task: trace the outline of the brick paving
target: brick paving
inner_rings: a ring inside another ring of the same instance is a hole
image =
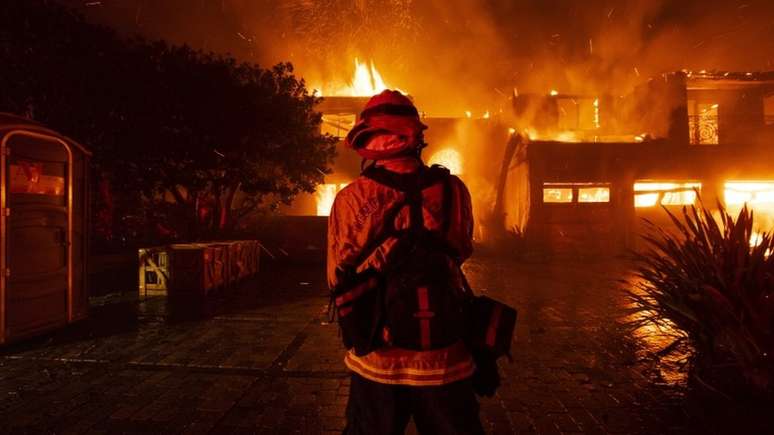
[[[324,323],[327,301],[322,266],[268,266],[259,279],[244,286],[235,295],[200,306],[169,306],[163,298],[104,306],[93,310],[91,319],[60,332],[4,349],[0,354],[0,433],[16,434],[69,433],[308,434],[341,433],[349,383],[336,326]],[[520,314],[512,362],[501,361],[503,384],[495,397],[481,399],[482,419],[489,433],[561,434],[566,433],[731,433],[730,427],[743,427],[727,418],[738,411],[726,404],[710,404],[693,399],[682,384],[672,382],[648,356],[648,346],[619,327],[624,305],[617,280],[628,273],[623,261],[571,262],[517,262],[482,257],[471,260],[465,268],[474,287],[518,307]],[[764,433],[774,426],[743,406],[754,417],[741,433]]]

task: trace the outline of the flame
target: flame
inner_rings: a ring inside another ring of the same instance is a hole
[[[558,96],[559,94],[559,92],[557,90],[553,89],[551,91],[550,89],[549,95],[552,96]]]
[[[449,169],[452,174],[459,175],[463,173],[463,162],[461,154],[455,150],[450,148],[446,148],[435,152],[428,161],[429,164],[439,164]]]
[[[333,203],[338,192],[340,192],[348,183],[344,183],[342,184],[322,184],[318,185],[315,195],[316,202],[317,216],[329,216]]]
[[[372,61],[368,62],[360,62],[358,58],[354,58],[354,62],[355,70],[348,84],[344,85],[335,85],[331,86],[326,90],[321,87],[314,87],[314,92],[319,96],[327,95],[335,96],[369,97],[388,89],[392,88],[385,83],[380,73]],[[406,94],[406,92],[396,88],[400,92]]]
[[[472,118],[472,112],[468,110],[467,111],[466,109],[465,114],[467,118]]]
[[[364,63],[360,63],[356,57],[355,62],[355,72],[352,81],[350,95],[353,96],[371,96],[379,93],[388,88],[384,82],[380,74],[373,64],[373,61],[370,62],[370,68]]]
[[[488,111],[486,111],[483,116],[483,119],[489,119],[490,117],[490,112]]]

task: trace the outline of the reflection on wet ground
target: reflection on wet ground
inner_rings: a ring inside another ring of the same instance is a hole
[[[53,433],[339,433],[342,429],[348,382],[336,326],[325,323],[327,294],[322,266],[284,267],[268,264],[258,279],[244,284],[238,291],[200,303],[169,304],[163,297],[95,307],[89,320],[55,334],[8,347],[0,352],[0,433]],[[622,260],[522,262],[492,257],[477,257],[466,263],[465,270],[474,289],[515,306],[520,311],[512,362],[502,361],[503,384],[495,397],[481,400],[483,422],[490,433],[760,433],[768,424],[750,404],[727,405],[695,399],[686,385],[684,373],[670,365],[658,364],[654,355],[669,344],[645,330],[632,333],[625,328],[627,302],[618,280],[629,277],[630,266]],[[738,421],[727,418],[741,409],[747,418]]]

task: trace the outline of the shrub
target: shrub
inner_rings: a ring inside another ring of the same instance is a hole
[[[635,308],[633,327],[654,326],[665,331],[664,325],[674,325],[679,329],[672,334],[675,343],[688,342],[694,349],[690,363],[690,378],[726,394],[753,393],[771,396],[774,389],[774,364],[771,356],[774,351],[774,257],[770,255],[774,246],[771,233],[756,234],[753,230],[753,212],[744,207],[735,220],[720,204],[715,215],[699,200],[699,206],[683,207],[681,218],[666,210],[675,226],[671,231],[647,222],[650,231],[645,237],[647,248],[636,255],[635,283],[626,290]]]

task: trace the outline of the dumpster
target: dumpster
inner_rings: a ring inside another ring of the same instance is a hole
[[[0,238],[0,343],[6,343],[52,330],[86,317],[88,313],[87,281],[88,225],[88,162],[90,154],[85,148],[70,139],[29,120],[11,115],[0,113]]]

